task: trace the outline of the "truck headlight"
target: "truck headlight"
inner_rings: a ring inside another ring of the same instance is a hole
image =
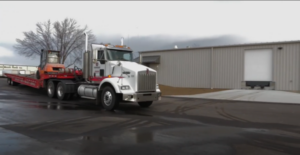
[[[159,89],[159,85],[157,83],[156,85],[156,89]]]
[[[130,88],[130,87],[126,85],[127,86],[121,86],[121,90],[129,90]]]

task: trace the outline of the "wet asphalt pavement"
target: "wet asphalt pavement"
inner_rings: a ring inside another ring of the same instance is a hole
[[[49,99],[44,91],[24,86],[7,86],[5,79],[0,78],[0,155],[72,155],[95,154],[136,154],[151,155],[155,154],[162,155],[183,155],[206,154],[210,155],[245,154],[279,155],[284,154],[300,154],[300,105],[294,104],[267,103],[195,99],[163,97],[161,101],[155,102],[150,108],[144,109],[133,103],[121,103],[119,108],[113,112],[106,111],[97,106],[93,105],[94,101],[82,99],[62,102],[56,99]]]

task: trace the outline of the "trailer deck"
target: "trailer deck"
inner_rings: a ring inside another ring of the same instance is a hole
[[[32,87],[37,88],[37,89],[41,87],[41,80],[36,79],[35,74],[25,74],[21,75],[15,74],[10,74],[6,73],[7,78],[8,78],[14,82]]]
[[[74,72],[76,71],[72,70],[71,72],[67,73],[48,74],[45,74],[39,79],[36,78],[36,74],[13,74],[5,73],[5,74],[9,81],[10,80],[17,84],[21,84],[29,86],[35,88],[39,89],[44,87],[44,82],[47,82],[44,80],[53,79],[62,80],[71,79],[75,79]],[[77,70],[76,73],[78,73]]]

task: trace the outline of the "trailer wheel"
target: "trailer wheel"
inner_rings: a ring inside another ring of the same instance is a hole
[[[10,85],[11,85],[11,79],[9,78],[7,78],[7,84]]]
[[[53,81],[49,80],[47,86],[47,93],[50,98],[55,98],[56,96],[55,89],[56,91],[55,83]]]
[[[113,88],[109,86],[108,86],[104,87],[104,88],[101,93],[100,101],[102,106],[107,110],[111,111],[115,109],[115,107],[116,109],[119,103],[119,99],[118,99],[116,94]]]
[[[56,92],[57,94],[57,98],[61,100],[65,100],[68,99],[69,95],[70,94],[65,93],[65,88],[62,82],[59,82],[57,86]]]
[[[146,102],[138,102],[139,106],[143,108],[146,108],[152,105],[153,101],[148,101]]]
[[[12,79],[11,81],[11,85],[13,86],[17,86],[18,84],[18,83],[13,81]]]

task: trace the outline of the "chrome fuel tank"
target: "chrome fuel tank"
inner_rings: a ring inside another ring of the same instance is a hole
[[[96,99],[97,96],[97,92],[98,86],[90,85],[80,85],[78,88],[78,93],[81,97],[85,98]]]

